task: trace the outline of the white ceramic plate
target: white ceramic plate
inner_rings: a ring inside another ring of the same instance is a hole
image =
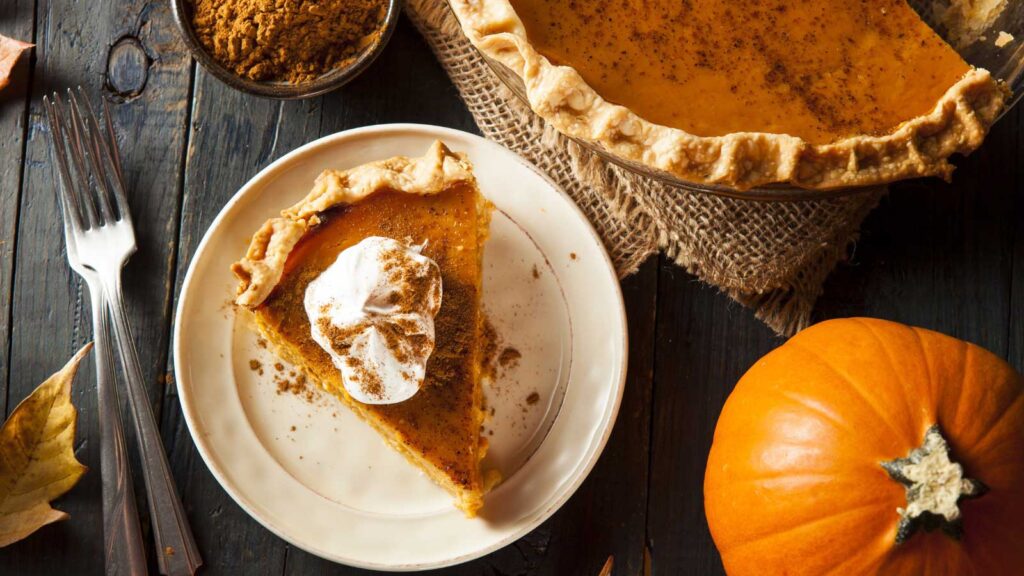
[[[177,384],[184,416],[201,455],[224,489],[255,519],[288,542],[324,558],[354,566],[388,570],[410,570],[442,567],[476,558],[515,541],[549,517],[570,497],[593,467],[610,434],[622,396],[626,364],[626,322],[619,285],[605,250],[584,216],[563,192],[517,155],[480,137],[449,129],[419,125],[386,125],[348,131],[319,139],[284,156],[251,179],[222,210],[200,244],[185,279],[177,312],[174,343]],[[467,519],[451,505],[451,497],[385,445],[373,431],[327,393],[300,395],[279,391],[275,380],[288,379],[289,366],[281,370],[230,305],[237,284],[228,267],[244,253],[250,235],[266,219],[305,196],[317,175],[326,168],[342,169],[396,155],[421,156],[436,138],[472,159],[482,192],[496,205],[485,253],[484,305],[504,344],[522,354],[506,353],[506,365],[485,391],[494,413],[485,427],[492,445],[486,463],[499,469],[506,480],[488,495],[479,519]]]

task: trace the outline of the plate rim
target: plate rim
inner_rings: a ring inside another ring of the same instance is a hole
[[[210,473],[228,496],[255,522],[289,544],[328,561],[358,568],[394,572],[427,570],[447,567],[475,560],[505,547],[533,531],[563,507],[590,475],[604,451],[616,424],[624,395],[629,363],[629,340],[628,319],[620,279],[605,245],[590,221],[573,199],[546,174],[516,152],[476,134],[448,127],[417,123],[386,123],[353,128],[322,136],[295,148],[256,172],[223,205],[207,228],[192,254],[175,303],[172,349],[174,357],[175,390],[178,396],[180,409],[193,444]],[[535,518],[489,545],[469,553],[438,561],[396,565],[382,564],[334,555],[291,536],[283,529],[257,513],[237,487],[225,477],[218,462],[197,433],[197,418],[189,394],[183,391],[186,371],[182,365],[182,318],[188,302],[197,264],[206,252],[213,233],[236,205],[244,199],[255,186],[281,169],[295,158],[313,149],[348,139],[376,135],[385,136],[396,135],[402,132],[415,132],[443,140],[448,136],[473,140],[477,144],[510,156],[544,180],[554,192],[560,195],[585,226],[591,240],[598,246],[606,272],[610,275],[613,294],[619,304],[617,318],[621,327],[620,344],[622,353],[614,398],[609,407],[610,413],[598,439],[582,466],[576,468],[565,488]]]

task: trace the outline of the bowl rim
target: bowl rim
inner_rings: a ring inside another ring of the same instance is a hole
[[[237,90],[259,96],[285,100],[312,98],[340,88],[358,76],[374,62],[390,40],[397,25],[398,18],[402,10],[402,0],[386,0],[388,8],[378,38],[349,64],[332,70],[311,82],[299,84],[255,81],[240,76],[222,65],[205,49],[196,36],[189,15],[194,0],[170,0],[173,19],[180,35],[192,57],[196,61],[208,72],[228,86]]]

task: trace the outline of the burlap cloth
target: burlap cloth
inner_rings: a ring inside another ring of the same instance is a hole
[[[882,195],[883,189],[837,198],[790,202],[766,202],[728,198],[668,186],[606,162],[550,128],[505,86],[466,38],[453,14],[444,0],[407,0],[407,13],[431,47],[458,90],[483,134],[526,158],[556,181],[578,204],[602,238],[621,277],[635,272],[643,261],[660,249],[680,266],[703,281],[718,287],[735,300],[754,309],[756,316],[780,334],[789,335],[807,325],[825,279],[856,238],[860,224]]]

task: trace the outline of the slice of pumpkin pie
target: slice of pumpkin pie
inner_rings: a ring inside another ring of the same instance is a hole
[[[258,332],[279,354],[340,399],[378,432],[386,442],[455,496],[455,505],[473,517],[482,506],[485,490],[497,480],[497,472],[483,473],[480,466],[488,444],[480,434],[483,418],[481,380],[482,351],[481,260],[493,206],[481,195],[469,161],[437,141],[422,158],[395,157],[342,171],[328,170],[319,175],[312,191],[301,201],[265,223],[253,236],[246,255],[231,268],[239,280],[237,305],[252,312]]]

